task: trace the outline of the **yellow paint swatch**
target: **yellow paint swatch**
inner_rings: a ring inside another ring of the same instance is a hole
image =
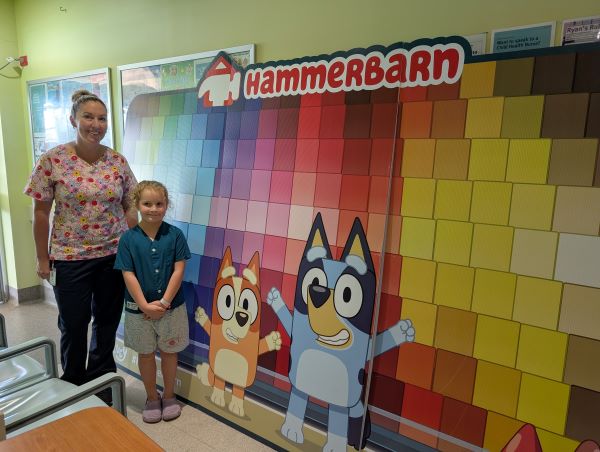
[[[475,343],[473,356],[477,358],[492,362],[509,367],[514,367],[516,358],[520,324],[516,322],[483,315],[478,315]]]
[[[476,224],[474,228],[473,239],[473,244],[470,265],[474,267],[479,267],[502,271],[508,271],[510,266],[510,262],[513,238],[513,228],[502,226]]]
[[[400,284],[400,296],[404,298],[409,298],[426,302],[432,302],[434,287],[434,282],[436,271],[436,264],[434,261],[404,257],[402,264]]]
[[[474,269],[469,267],[440,263],[438,266],[438,271],[436,279],[434,303],[465,310],[470,310],[473,289]]]
[[[542,117],[544,102],[544,96],[521,96],[517,97],[506,97],[504,103],[501,136],[507,138],[539,138],[541,129]]]
[[[500,97],[494,97],[492,98],[470,99],[468,104],[465,131],[465,138],[499,138],[501,130],[504,98]]]
[[[563,333],[536,327],[526,325],[522,325],[521,329],[517,361],[517,368],[525,372],[544,377],[558,381],[562,381],[567,347],[568,335]]]
[[[550,139],[517,139],[510,140],[506,180],[514,182],[545,184],[547,180],[551,143]]]
[[[434,218],[439,219],[444,219],[462,221],[468,221],[470,211],[472,187],[472,182],[468,181],[444,180],[438,180],[435,201]]]
[[[510,214],[509,225],[516,227],[529,229],[550,230],[552,225],[552,219],[556,189],[556,186],[548,185],[514,184],[512,194],[512,200],[510,208]]]
[[[473,397],[473,404],[482,408],[509,416],[514,417],[516,414],[521,376],[521,372],[512,368],[499,365],[481,360],[478,360]]]
[[[537,376],[524,373],[522,376],[517,413],[517,418],[522,421],[531,423],[538,427],[551,431],[560,435],[564,435],[570,389],[569,385],[550,380]]]
[[[436,181],[433,179],[409,178],[405,178],[403,188],[402,197],[401,214],[404,216],[426,218],[432,218],[433,211]]]
[[[463,72],[461,77],[460,98],[485,97],[493,96],[496,61],[491,62],[477,63],[464,65]]]
[[[471,245],[473,230],[473,225],[470,223],[445,220],[438,220],[435,242],[434,260],[461,265],[468,265],[470,256]]]
[[[513,316],[513,320],[530,325],[556,330],[558,320],[561,301],[562,288],[563,284],[560,282],[546,279],[534,278],[520,275],[517,279],[515,297]]]
[[[506,173],[508,154],[509,140],[505,139],[473,139],[471,142],[471,147],[468,179],[473,180],[504,181]]]
[[[433,252],[435,225],[435,220],[406,217],[403,218],[400,243],[400,255],[424,259],[431,259]]]
[[[472,310],[484,314],[498,317],[506,319],[511,319],[512,315],[516,281],[516,277],[514,274],[483,269],[477,269],[475,276],[475,282],[473,292],[473,299]]]
[[[415,326],[419,325],[415,330],[415,342],[426,345],[432,346],[436,327],[437,306],[432,304],[404,298],[402,302],[402,308],[401,315],[403,319],[410,319]]]
[[[471,211],[471,221],[477,223],[482,223],[504,225],[508,223],[511,196],[512,184],[501,182],[487,182],[479,181],[474,182]]]

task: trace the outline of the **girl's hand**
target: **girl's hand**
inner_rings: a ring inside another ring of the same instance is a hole
[[[163,316],[166,311],[166,309],[161,305],[159,301],[154,301],[147,304],[143,309],[145,319],[155,320],[159,320]]]

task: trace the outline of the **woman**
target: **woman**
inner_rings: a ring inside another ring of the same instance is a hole
[[[33,233],[36,247],[38,276],[52,282],[59,312],[58,325],[61,332],[60,350],[63,372],[62,379],[80,385],[106,373],[117,371],[112,354],[124,299],[124,284],[120,272],[113,269],[119,238],[124,231],[138,222],[135,211],[128,214],[130,193],[136,184],[136,179],[124,157],[100,143],[107,130],[107,109],[102,100],[88,91],[80,90],[73,94],[70,120],[77,133],[75,141],[60,145],[44,153],[31,174],[25,193],[34,199]],[[93,316],[92,335],[88,354],[87,339],[88,324]],[[50,211],[54,202],[54,214],[49,245]]]

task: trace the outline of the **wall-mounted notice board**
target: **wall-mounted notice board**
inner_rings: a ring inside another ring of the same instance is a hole
[[[41,154],[59,144],[73,140],[76,133],[69,121],[70,110],[72,105],[71,96],[75,90],[85,89],[97,95],[106,105],[108,109],[108,130],[102,142],[105,146],[113,147],[113,141],[111,108],[110,75],[108,67],[74,74],[29,81],[27,82],[28,102],[31,127],[31,135],[34,163],[38,160]]]

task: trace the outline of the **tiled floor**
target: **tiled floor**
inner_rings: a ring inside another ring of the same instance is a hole
[[[145,424],[141,418],[141,412],[145,399],[145,392],[142,384],[137,378],[119,371],[126,381],[127,411],[128,418],[165,450],[179,452],[204,450],[221,451],[244,450],[244,452],[261,451],[268,451],[272,449],[206,414],[190,406],[184,406],[180,418],[169,423]],[[45,336],[59,344],[59,332],[56,325],[57,311],[55,304],[46,301],[24,303],[16,307],[13,303],[0,304],[0,313],[5,317],[9,344],[18,344],[35,337]]]

